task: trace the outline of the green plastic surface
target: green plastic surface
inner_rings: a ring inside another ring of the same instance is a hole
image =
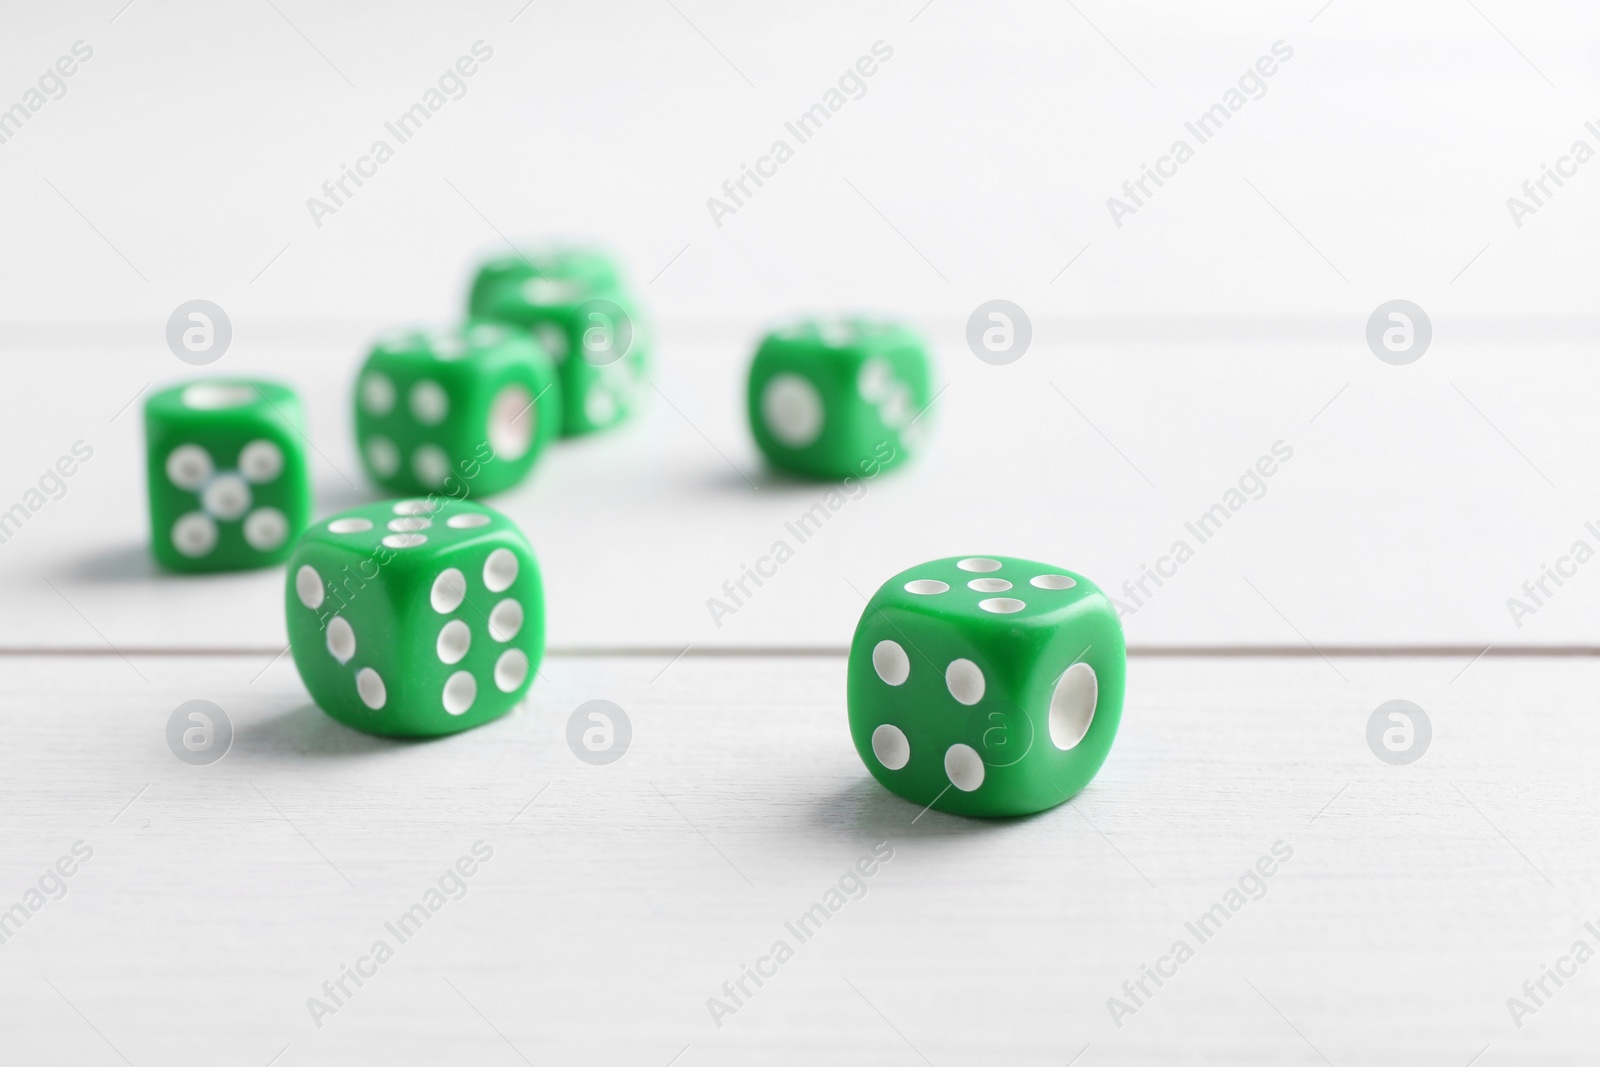
[[[932,399],[931,372],[925,346],[919,337],[903,325],[860,318],[808,320],[767,334],[754,356],[748,377],[747,412],[753,436],[769,463],[781,470],[813,478],[871,477],[904,462],[920,448],[931,418],[923,413]]]
[[[283,562],[310,518],[312,504],[301,403],[294,391],[276,383],[251,379],[211,378],[191,381],[156,392],[144,405],[152,553],[161,564],[174,571],[206,572],[260,567]]]
[[[646,327],[613,262],[598,250],[566,249],[548,253],[500,257],[485,264],[476,275],[469,300],[469,313],[475,318],[512,325],[533,334],[550,354],[557,367],[562,386],[564,435],[575,436],[608,429],[626,421],[639,408],[650,372],[649,343]]]
[[[1014,816],[1037,812],[1064,802],[1086,786],[1104,763],[1119,726],[1124,696],[1126,657],[1121,625],[1106,594],[1081,574],[1012,557],[949,557],[913,567],[888,580],[872,597],[855,632],[848,663],[848,718],[855,746],[872,775],[887,788],[919,806],[971,816]]]
[[[328,715],[353,728],[378,735],[418,737],[455,733],[486,723],[508,712],[526,693],[543,655],[545,623],[541,575],[533,551],[517,526],[500,513],[478,504],[437,497],[392,501],[356,508],[315,524],[298,543],[288,567],[285,599],[287,627],[294,661],[312,698]]]
[[[515,486],[527,476],[548,444],[558,436],[561,413],[560,387],[548,355],[526,333],[495,324],[470,323],[459,330],[441,332],[403,331],[376,344],[355,380],[354,423],[364,467],[375,483],[396,494],[436,491],[458,498],[488,496]]]

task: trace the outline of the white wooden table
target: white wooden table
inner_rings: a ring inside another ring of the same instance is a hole
[[[527,706],[478,732],[421,745],[375,740],[338,726],[309,704],[290,663],[261,655],[5,656],[7,746],[0,750],[1,882],[7,907],[80,840],[93,856],[0,949],[0,1024],[9,1063],[584,1063],[1137,1064],[1156,1063],[1510,1064],[1583,1062],[1600,1037],[1592,964],[1516,1028],[1505,1003],[1590,931],[1600,867],[1591,843],[1600,797],[1592,767],[1600,732],[1591,704],[1600,669],[1592,658],[1436,658],[1134,657],[1124,730],[1102,775],[1074,802],[1021,822],[979,822],[919,810],[875,786],[850,747],[842,707],[843,661],[832,655],[552,656]],[[174,760],[163,733],[173,707],[197,696],[224,706],[237,731],[230,754],[207,768]],[[1378,762],[1363,738],[1370,709],[1402,694],[1427,709],[1436,731],[1427,755],[1406,768]],[[594,697],[616,701],[633,722],[632,747],[608,767],[579,763],[563,739],[568,714]],[[388,928],[480,842],[493,855],[403,943]],[[1205,944],[1188,929],[1276,847],[1293,853]],[[803,942],[788,929],[875,848],[891,856]],[[395,951],[318,1026],[307,1002],[381,940]],[[1141,1004],[1123,990],[1182,938],[1195,954]],[[742,1001],[723,992],[782,939],[794,953]],[[708,997],[737,1008],[714,1024]],[[1109,997],[1137,1008],[1114,1021]]]
[[[27,507],[0,547],[0,1064],[276,1067],[457,1064],[1368,1065],[1589,1064],[1600,1046],[1600,961],[1569,967],[1576,940],[1600,952],[1598,563],[1564,564],[1578,541],[1600,550],[1595,166],[1580,169],[1527,220],[1509,219],[1505,201],[1582,136],[1594,143],[1596,11],[1574,3],[1427,5],[1044,2],[748,3],[207,4],[11,4],[0,23],[0,117],[80,39],[95,56],[0,145],[0,513]],[[147,557],[140,403],[150,389],[190,373],[161,341],[178,304],[202,296],[228,309],[235,341],[215,371],[293,382],[306,399],[319,516],[369,500],[348,423],[354,362],[380,330],[457,315],[470,262],[515,235],[609,239],[629,266],[657,325],[657,394],[626,430],[560,446],[499,506],[529,533],[547,581],[550,650],[526,706],[479,731],[423,744],[383,742],[340,727],[311,705],[284,651],[282,572],[161,576]],[[920,559],[987,552],[1037,558],[1090,575],[1126,602],[1131,659],[1123,730],[1101,775],[1074,801],[1026,820],[982,823],[917,810],[874,784],[848,743],[842,657],[867,592]],[[907,316],[932,337],[941,381],[927,454],[843,503],[758,592],[719,625],[706,606],[827,493],[765,474],[742,419],[743,369],[759,330],[777,316],[857,306]],[[309,219],[306,204],[480,39],[495,58],[331,218]],[[1277,43],[1295,55],[1123,226],[1105,205]],[[730,219],[705,205],[881,41],[894,57]],[[973,308],[1003,296],[1033,316],[1033,349],[1006,368],[975,360],[962,337]],[[1401,297],[1432,315],[1433,347],[1409,367],[1380,363],[1363,338],[1373,308]],[[236,731],[221,762],[192,767],[167,748],[168,717],[190,699],[216,702]],[[567,747],[568,716],[596,698],[624,708],[635,736],[619,761],[592,767]],[[1419,761],[1391,766],[1368,748],[1368,718],[1394,698],[1424,708],[1434,733]],[[40,480],[79,444],[94,453],[60,486]],[[1201,539],[1188,525],[1238,493],[1224,526]],[[1259,485],[1244,479],[1275,448],[1293,452]]]
[[[1226,324],[1139,327],[1132,338],[1071,339],[1073,324],[1046,321],[1025,360],[1003,368],[980,363],[966,349],[956,322],[929,322],[944,389],[928,414],[933,438],[922,460],[857,488],[803,544],[787,528],[825,500],[830,487],[765,474],[743,416],[744,372],[760,322],[661,324],[656,395],[637,425],[553,449],[523,486],[490,500],[526,529],[547,573],[551,644],[563,648],[843,648],[868,591],[913,560],[994,551],[1073,567],[1124,599],[1131,644],[1167,648],[1532,648],[1592,644],[1595,575],[1584,567],[1536,607],[1522,588],[1583,538],[1600,550],[1600,497],[1591,488],[1600,441],[1591,353],[1581,345],[1549,341],[1516,349],[1480,321],[1459,324],[1459,339],[1436,341],[1437,359],[1395,368],[1372,358],[1357,319],[1256,331]],[[0,416],[14,445],[0,454],[8,506],[78,440],[95,454],[0,547],[0,598],[25,602],[28,610],[0,614],[0,648],[258,649],[283,647],[280,572],[173,580],[157,574],[148,554],[140,403],[148,387],[184,377],[184,367],[130,330],[99,341],[12,340],[5,348],[15,367],[46,367],[45,387],[0,393]],[[348,423],[355,364],[378,323],[281,326],[219,369],[294,382],[307,403],[319,516],[371,500]],[[715,620],[706,604],[783,538],[794,556],[732,616]],[[1197,535],[1197,522],[1277,447],[1293,456],[1237,497],[1243,506]],[[1541,373],[1507,379],[1504,366],[1513,351]],[[1182,539],[1194,553],[1183,565],[1162,562]],[[1518,619],[1507,608],[1513,595],[1537,609]],[[1158,586],[1145,569],[1172,574]]]
[[[192,578],[158,575],[145,557],[138,396],[169,362],[114,346],[73,352],[71,393],[3,400],[20,443],[2,462],[13,486],[81,436],[96,455],[0,549],[0,706],[10,738],[0,755],[0,908],[40,903],[0,947],[0,1030],[16,1062],[305,1064],[481,1062],[706,1063],[1560,1063],[1581,1061],[1600,1039],[1596,976],[1583,968],[1541,1006],[1523,992],[1600,918],[1593,693],[1600,680],[1583,573],[1518,629],[1503,600],[1583,523],[1585,423],[1573,412],[1558,423],[1519,418],[1519,443],[1557,483],[1553,489],[1459,395],[1515,408],[1532,396],[1449,386],[1490,372],[1495,344],[1464,348],[1450,369],[1399,381],[1347,345],[1295,342],[1341,367],[1274,376],[1275,343],[1232,347],[1225,391],[1207,343],[1041,342],[1038,358],[1004,370],[977,364],[933,323],[948,381],[930,454],[847,503],[748,604],[716,628],[703,602],[824,492],[762,474],[735,405],[747,328],[664,327],[659,397],[636,427],[554,450],[528,485],[495,501],[529,530],[548,578],[551,652],[526,707],[478,732],[420,745],[375,740],[338,726],[311,705],[283,649],[280,571]],[[1006,552],[1056,561],[1118,585],[1280,438],[1296,453],[1222,532],[1124,622],[1134,647],[1124,730],[1102,775],[1074,802],[1027,820],[984,824],[919,810],[875,786],[850,746],[843,702],[843,654],[865,593],[908,561],[957,552]],[[321,514],[366,498],[343,417],[349,362],[363,332],[348,326],[237,361],[300,383],[311,409]],[[592,698],[615,701],[635,728],[631,748],[608,767],[581,763],[565,743],[567,717]],[[222,706],[236,735],[221,763],[190,767],[166,747],[168,716],[192,698]],[[1411,766],[1386,765],[1367,747],[1368,716],[1396,697],[1426,709],[1432,746]],[[392,924],[480,842],[493,855],[402,944]],[[91,851],[57,901],[25,896],[78,841]],[[1252,900],[1228,897],[1274,849],[1292,852]],[[885,852],[858,900],[827,896],[875,848]],[[1205,944],[1187,925],[1233,899],[1241,906]],[[840,906],[804,943],[788,927],[817,904]],[[1540,358],[1578,374],[1583,353],[1549,345]],[[1142,397],[1124,387],[1129,359],[1142,360]],[[1515,1022],[1507,997],[1539,1008]],[[1145,966],[1177,972],[1157,988]]]

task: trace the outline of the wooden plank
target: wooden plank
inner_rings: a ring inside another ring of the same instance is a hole
[[[1594,661],[1398,659],[1134,659],[1124,731],[1102,775],[1074,802],[1028,820],[980,823],[917,810],[871,782],[847,740],[838,658],[553,658],[523,710],[471,734],[419,745],[375,740],[340,727],[309,705],[288,662],[236,657],[6,657],[0,771],[0,906],[10,907],[80,840],[94,853],[0,948],[0,1024],[15,1062],[321,1064],[470,1062],[976,1064],[1312,1063],[1467,1064],[1581,1062],[1600,1038],[1590,963],[1516,1027],[1505,1002],[1589,933],[1600,867],[1590,843],[1600,797],[1591,761],[1600,739],[1588,696],[1600,682]],[[179,763],[163,739],[169,713],[191,697],[217,701],[236,727],[234,749],[209,768]],[[1428,754],[1407,768],[1380,763],[1363,737],[1373,707],[1401,695],[1426,708],[1435,732]],[[633,746],[609,767],[580,764],[563,739],[569,713],[594,697],[616,701],[632,719]],[[404,944],[386,929],[480,840],[494,853]],[[876,847],[894,854],[804,943],[787,929]],[[396,951],[317,1028],[306,1001],[383,938]],[[1188,929],[1280,843],[1291,854],[1204,944]],[[783,938],[795,954],[716,1026],[706,1003]],[[1183,938],[1195,953],[1116,1026],[1106,1003]]]
[[[1124,599],[1130,642],[1145,646],[1593,646],[1591,569],[1568,560],[1577,541],[1600,550],[1586,457],[1600,451],[1600,426],[1588,417],[1596,382],[1587,350],[1554,343],[1528,355],[1541,374],[1505,380],[1506,344],[1439,342],[1440,359],[1398,369],[1376,361],[1353,333],[1343,341],[1175,338],[1136,344],[1045,336],[1022,363],[996,368],[973,359],[954,329],[934,334],[945,388],[929,415],[933,443],[917,463],[829,497],[829,486],[786,481],[765,473],[745,428],[740,390],[754,327],[662,326],[657,396],[637,426],[555,448],[525,486],[491,501],[523,524],[541,557],[549,587],[551,642],[568,648],[844,646],[867,593],[904,566],[939,555],[992,552],[1032,557],[1087,573]],[[147,556],[139,402],[144,385],[172,377],[171,357],[112,347],[61,354],[38,372],[48,387],[0,396],[13,446],[0,455],[3,510],[80,440],[95,454],[0,547],[0,599],[22,608],[0,614],[0,648],[281,648],[281,571],[182,579],[156,575]],[[266,373],[297,384],[308,398],[320,514],[373,498],[356,461],[347,420],[350,380],[367,331],[346,324],[227,359],[229,373]],[[780,567],[766,560],[782,541],[794,555]],[[746,574],[754,567],[771,573],[759,588]],[[713,597],[734,610],[713,619]]]

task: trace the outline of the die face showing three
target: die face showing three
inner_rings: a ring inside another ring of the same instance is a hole
[[[618,271],[608,258],[590,250],[564,250],[559,252],[502,258],[484,265],[473,285],[468,309],[475,318],[508,324],[531,333],[550,354],[557,367],[562,387],[563,408],[562,433],[570,437],[607,429],[628,419],[638,407],[649,375],[648,341],[635,305],[620,282]]]
[[[919,416],[932,399],[930,362],[921,339],[902,325],[863,318],[807,320],[766,335],[751,364],[747,393],[748,417],[757,444],[772,466],[804,476],[821,478],[868,477],[903,462],[920,447],[927,419]]]
[[[560,388],[548,357],[530,337],[497,324],[470,324],[462,330],[437,333],[405,332],[379,342],[369,355],[356,381],[355,425],[364,467],[375,482],[395,493],[445,492],[452,496],[488,495],[512,488],[527,476],[543,449],[559,434]]]
[[[193,381],[155,393],[144,405],[152,551],[160,564],[175,571],[204,572],[258,567],[283,562],[311,518],[311,496],[302,410],[298,396],[287,387],[266,381],[222,378]]]
[[[334,719],[362,731],[387,736],[420,737],[450,734],[481,725],[506,713],[525,695],[541,659],[544,645],[544,604],[540,571],[526,539],[511,520],[482,505],[436,497],[386,502],[354,509],[314,525],[301,540],[289,564],[285,602],[292,657],[315,702]]]
[[[1104,762],[1120,724],[1127,657],[1121,627],[1110,600],[1091,581],[1071,571],[1009,557],[951,557],[914,567],[890,579],[872,598],[856,630],[848,663],[849,718],[854,745],[873,776],[888,789],[918,805],[971,816],[1015,816],[1041,811],[1064,802],[1088,784]]]

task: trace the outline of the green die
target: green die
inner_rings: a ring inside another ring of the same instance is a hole
[[[446,490],[451,496],[490,495],[511,488],[527,476],[544,447],[559,434],[560,388],[548,356],[526,334],[494,324],[471,324],[461,329],[439,333],[406,331],[379,342],[366,359],[355,386],[355,427],[364,466],[376,482],[396,494]]]
[[[1121,626],[1110,599],[1086,577],[1042,564],[1008,557],[950,557],[915,567],[893,577],[873,596],[855,632],[848,663],[849,722],[856,749],[874,777],[888,789],[918,805],[970,816],[1013,816],[1034,813],[1062,803],[1083,788],[1103,765],[1120,723],[1127,660]]]
[[[811,477],[834,478],[872,474],[899,464],[920,447],[926,421],[918,417],[932,400],[930,362],[921,339],[907,327],[891,323],[855,318],[835,320],[807,320],[765,336],[751,364],[748,385],[748,414],[753,436],[768,461],[776,468]]]
[[[161,564],[176,571],[203,572],[258,567],[283,562],[310,519],[312,503],[300,398],[290,388],[271,382],[240,379],[206,379],[168,388],[151,396],[145,406],[149,501],[153,554]]]
[[[541,251],[532,250],[499,256],[483,262],[474,278],[469,296],[469,309],[472,316],[481,316],[505,294],[513,294],[530,278],[541,277],[573,281],[590,291],[602,291],[621,287],[621,275],[613,259],[598,249],[579,247],[558,247]]]
[[[492,261],[479,271],[470,300],[470,314],[481,319],[509,324],[532,333],[555,360],[562,387],[563,409],[562,432],[570,437],[606,429],[625,421],[638,408],[649,373],[648,345],[633,304],[609,259],[582,250]]]
[[[425,500],[391,501],[350,510],[312,527],[300,541],[289,564],[286,597],[287,625],[294,662],[314,701],[333,718],[356,729],[379,735],[417,737],[455,733],[490,721],[508,712],[526,693],[544,648],[544,606],[540,573],[529,543],[514,523],[496,511],[474,503],[433,497]]]

